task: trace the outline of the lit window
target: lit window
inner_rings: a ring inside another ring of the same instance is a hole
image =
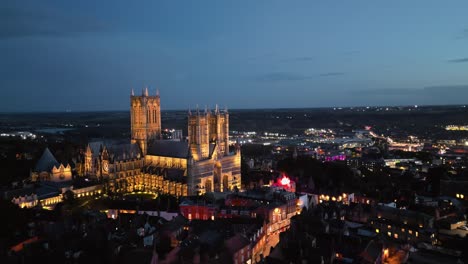
[[[387,232],[387,234],[390,238],[392,234],[391,232]]]
[[[377,234],[378,233],[381,231],[378,229],[375,230]]]

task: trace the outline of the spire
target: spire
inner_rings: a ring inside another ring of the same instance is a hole
[[[132,87],[131,92],[131,96],[134,96],[134,89]]]
[[[189,107],[188,111],[188,115],[191,116],[192,115],[190,107]]]
[[[219,112],[218,104],[216,104],[215,109],[215,114],[218,114]]]
[[[228,113],[228,109],[226,105],[225,108],[225,113]]]
[[[199,107],[197,103],[196,108],[197,115],[199,115]]]
[[[148,91],[148,87],[146,87],[145,90],[144,95],[147,96],[149,95]]]
[[[206,104],[205,107],[204,113],[207,114],[208,113],[208,109]]]
[[[158,87],[156,90],[156,96],[159,97],[160,96]]]

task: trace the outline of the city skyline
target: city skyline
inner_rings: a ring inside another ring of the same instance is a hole
[[[129,110],[128,97],[132,88],[138,93],[147,86],[154,95],[159,88],[164,102],[160,107],[164,110],[177,110],[218,105],[232,109],[322,107],[465,104],[468,97],[468,76],[465,69],[468,64],[468,21],[464,12],[468,4],[460,0],[451,6],[432,1],[377,3],[368,1],[334,4],[328,3],[264,1],[226,3],[213,1],[176,3],[169,1],[143,1],[130,6],[123,1],[81,2],[77,3],[56,1],[35,2],[31,1],[7,1],[0,4],[0,55],[3,59],[0,63],[0,83],[3,95],[0,99],[0,112]]]

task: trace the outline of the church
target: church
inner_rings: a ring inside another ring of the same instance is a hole
[[[144,191],[165,193],[177,196],[200,195],[206,192],[224,192],[241,188],[241,157],[239,145],[229,146],[229,114],[227,110],[221,110],[217,107],[213,112],[207,109],[202,112],[198,111],[188,113],[188,136],[186,141],[161,140],[161,116],[159,91],[154,95],[150,95],[147,88],[139,95],[135,95],[133,89],[130,98],[131,142],[120,143],[93,142],[89,143],[83,156],[83,161],[80,171],[81,175],[95,176],[108,182],[109,189],[114,192],[123,192]]]

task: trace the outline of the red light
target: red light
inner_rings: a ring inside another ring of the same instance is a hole
[[[284,176],[283,176],[280,181],[281,185],[289,185],[290,183],[290,179],[288,177]]]

